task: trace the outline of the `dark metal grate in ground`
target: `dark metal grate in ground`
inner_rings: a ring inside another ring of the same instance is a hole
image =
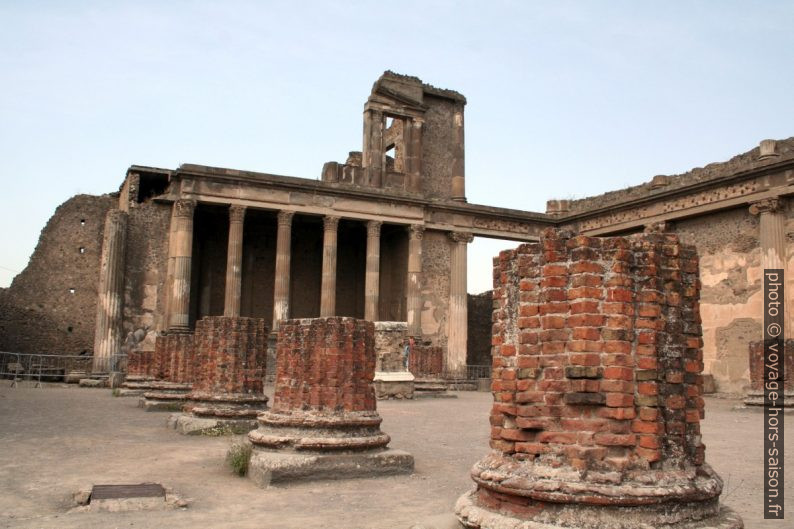
[[[94,485],[91,494],[91,500],[129,498],[152,497],[161,497],[165,498],[165,491],[162,485],[153,483],[147,483],[143,484],[105,485]]]

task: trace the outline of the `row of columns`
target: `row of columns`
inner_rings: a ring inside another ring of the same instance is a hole
[[[190,282],[193,229],[193,215],[196,204],[193,200],[179,200],[174,203],[168,272],[170,287],[167,302],[168,330],[185,333],[189,328]],[[456,369],[465,366],[467,309],[466,288],[466,267],[467,245],[472,239],[471,234],[451,233],[452,241],[449,328],[450,369]],[[240,316],[243,234],[246,206],[232,205],[230,209],[224,316]],[[289,301],[291,250],[291,229],[294,212],[280,210],[278,217],[274,295],[273,330],[277,329],[278,321],[289,317]],[[409,231],[409,249],[406,291],[408,333],[412,336],[422,336],[421,321],[422,303],[421,290],[423,225],[411,225]],[[334,316],[336,310],[337,240],[339,217],[325,216],[324,223],[320,317]],[[378,321],[380,259],[380,235],[382,222],[371,220],[367,225],[364,319]]]

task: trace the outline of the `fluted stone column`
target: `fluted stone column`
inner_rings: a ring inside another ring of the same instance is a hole
[[[770,198],[754,203],[750,206],[751,214],[759,216],[759,224],[761,252],[761,269],[782,269],[786,272],[787,259],[786,244],[786,219],[784,203],[782,199],[776,198]],[[785,295],[784,315],[785,319],[785,338],[788,339],[794,336],[792,332],[792,311],[791,292],[784,291]]]
[[[176,225],[175,216],[176,209],[172,207],[169,226],[169,241],[167,267],[165,283],[165,304],[163,313],[159,319],[158,324],[158,331],[165,331],[169,329],[171,311],[173,302],[172,297],[172,290],[171,286],[173,282],[174,272],[175,240],[176,238],[174,234]]]
[[[98,372],[111,371],[110,360],[112,356],[119,353],[122,343],[122,314],[125,254],[127,223],[127,212],[113,209],[108,212],[105,222],[99,281],[93,362],[93,371]]]
[[[379,317],[378,309],[379,305],[379,297],[380,255],[380,234],[382,222],[373,220],[367,223],[366,271],[365,276],[365,315],[364,319],[368,321],[378,321]]]
[[[472,233],[452,232],[448,234],[452,241],[451,250],[451,257],[448,341],[446,363],[447,371],[459,375],[465,375],[467,356],[467,246],[473,239]]]
[[[229,210],[229,231],[227,257],[224,314],[224,316],[235,317],[240,316],[241,287],[242,271],[243,236],[244,221],[246,206],[232,205]]]
[[[407,282],[406,292],[407,294],[407,314],[408,336],[420,336],[422,332],[421,323],[422,300],[421,295],[422,255],[422,242],[424,230],[424,226],[420,225],[411,225],[409,231],[409,248]]]
[[[382,165],[384,152],[383,147],[383,139],[384,117],[382,112],[378,110],[367,109],[364,113],[364,131],[363,154],[362,164],[365,171],[367,184],[373,187],[382,187],[382,179],[383,169]]]
[[[272,331],[278,330],[278,321],[289,318],[290,274],[291,252],[291,229],[294,212],[290,211],[279,211],[277,218],[278,226],[277,235],[275,275],[274,298],[273,321]]]
[[[177,200],[174,204],[174,214],[173,219],[176,224],[174,231],[174,273],[171,288],[171,311],[169,323],[169,331],[185,332],[189,331],[189,316],[192,250],[193,234],[193,219],[196,202],[192,200]]]
[[[336,273],[337,251],[337,233],[339,217],[329,216],[324,217],[324,228],[323,249],[320,317],[330,317],[335,315],[336,305]]]
[[[422,135],[423,121],[418,118],[414,118],[406,122],[404,135],[407,155],[407,164],[406,171],[408,175],[407,190],[414,192],[421,192],[422,152]]]

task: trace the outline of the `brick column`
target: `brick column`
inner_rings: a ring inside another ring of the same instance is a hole
[[[240,316],[243,240],[243,231],[246,206],[232,205],[229,210],[229,230],[226,273],[225,294],[224,316],[235,317]]]
[[[409,249],[406,292],[407,294],[407,312],[408,336],[421,336],[422,332],[421,323],[422,300],[421,295],[422,257],[422,242],[424,230],[424,226],[420,225],[411,225],[409,229]]]
[[[337,252],[337,233],[339,217],[329,216],[325,216],[324,221],[323,253],[322,260],[322,277],[321,292],[320,317],[330,317],[335,315],[336,305],[336,274]]]
[[[262,487],[276,481],[304,478],[336,478],[410,471],[413,466],[413,457],[403,452],[384,450],[391,438],[379,429],[381,419],[376,410],[375,394],[372,383],[375,366],[374,339],[374,323],[346,317],[284,320],[278,332],[276,385],[272,409],[259,415],[259,428],[247,435],[255,448],[247,474]]]
[[[266,364],[266,341],[269,332],[263,318],[251,318],[215,316],[202,318],[196,325],[193,352],[194,381],[192,391],[187,397],[188,403],[183,407],[184,414],[176,419],[174,426],[182,434],[246,433],[257,426],[256,415],[265,410],[268,399],[263,393],[263,382]]]
[[[367,226],[366,267],[365,280],[365,312],[364,319],[370,321],[376,321],[380,318],[378,312],[379,296],[380,258],[380,235],[382,222],[378,221],[368,221]]]
[[[750,213],[759,217],[759,235],[761,250],[761,269],[783,269],[785,275],[788,261],[787,256],[786,217],[783,199],[777,198],[770,198],[753,203],[749,208]],[[794,339],[794,307],[792,301],[792,293],[784,288],[785,298],[784,312],[785,322],[784,334],[786,339]]]
[[[127,225],[127,212],[114,209],[108,212],[105,220],[99,279],[93,361],[93,371],[98,372],[106,372],[115,370],[115,366],[111,366],[111,358],[119,353],[122,345],[122,316],[125,254]]]
[[[500,253],[494,268],[493,405],[490,417],[492,452],[471,469],[476,490],[459,498],[455,512],[466,527],[488,529],[500,527],[585,527],[595,529],[641,527],[742,529],[742,519],[718,502],[723,482],[706,463],[700,432],[704,403],[702,396],[702,345],[700,320],[698,259],[694,247],[680,244],[675,235],[653,234],[614,238],[568,237],[549,229],[538,242]]]
[[[276,254],[273,321],[272,327],[274,331],[278,329],[278,321],[289,317],[290,275],[291,251],[291,229],[294,212],[288,211],[279,211],[277,219],[278,225]]]
[[[176,224],[173,234],[175,239],[173,249],[173,278],[171,286],[171,300],[169,326],[169,330],[179,332],[187,332],[189,328],[189,315],[193,230],[193,218],[196,202],[192,200],[177,200],[174,204],[173,220]]]
[[[467,301],[467,246],[473,239],[472,233],[452,232],[448,234],[451,240],[450,295],[449,303],[448,336],[446,363],[446,369],[448,373],[465,377],[466,373],[467,353],[467,340],[468,336],[467,327],[468,322]]]

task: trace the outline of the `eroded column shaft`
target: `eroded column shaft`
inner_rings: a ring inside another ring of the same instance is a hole
[[[424,226],[420,225],[411,225],[409,232],[409,249],[407,279],[407,316],[408,332],[409,336],[420,336],[422,332],[421,323],[422,300],[421,295],[422,257],[422,242],[424,231]]]
[[[278,226],[277,235],[276,254],[273,319],[273,330],[277,330],[279,320],[287,319],[289,315],[290,280],[291,252],[291,229],[294,212],[288,211],[280,211],[277,218]]]
[[[465,375],[467,346],[467,245],[473,238],[470,233],[453,232],[449,234],[452,241],[451,250],[451,265],[448,344],[446,362],[446,371],[459,375]]]
[[[229,234],[227,256],[226,281],[225,294],[224,316],[236,317],[240,315],[243,241],[244,220],[246,207],[233,205],[229,211]]]
[[[379,221],[369,221],[367,225],[366,270],[365,275],[365,315],[364,319],[370,321],[376,321],[380,318],[378,312],[380,280],[380,232],[382,223]]]
[[[327,216],[324,219],[324,227],[321,292],[320,317],[330,317],[335,315],[336,303],[336,273],[337,251],[337,232],[339,217]]]
[[[171,310],[169,330],[176,331],[189,331],[189,316],[193,228],[193,218],[196,202],[192,200],[177,200],[174,204],[174,214],[173,219],[176,223],[173,234],[175,239],[173,248],[174,254],[174,268],[171,289]]]
[[[99,372],[111,370],[110,360],[113,355],[119,353],[122,343],[122,315],[124,276],[124,269],[127,223],[127,213],[120,210],[111,210],[107,214],[105,222],[99,281],[99,294],[97,302],[97,310],[93,364],[93,370]]]
[[[782,199],[773,198],[760,201],[751,205],[750,212],[759,216],[759,235],[761,250],[761,269],[784,269],[784,281],[788,261],[786,247],[786,216]],[[785,326],[784,332],[787,339],[794,337],[793,327],[794,323],[791,291],[786,293],[784,288],[785,300],[784,310]]]

